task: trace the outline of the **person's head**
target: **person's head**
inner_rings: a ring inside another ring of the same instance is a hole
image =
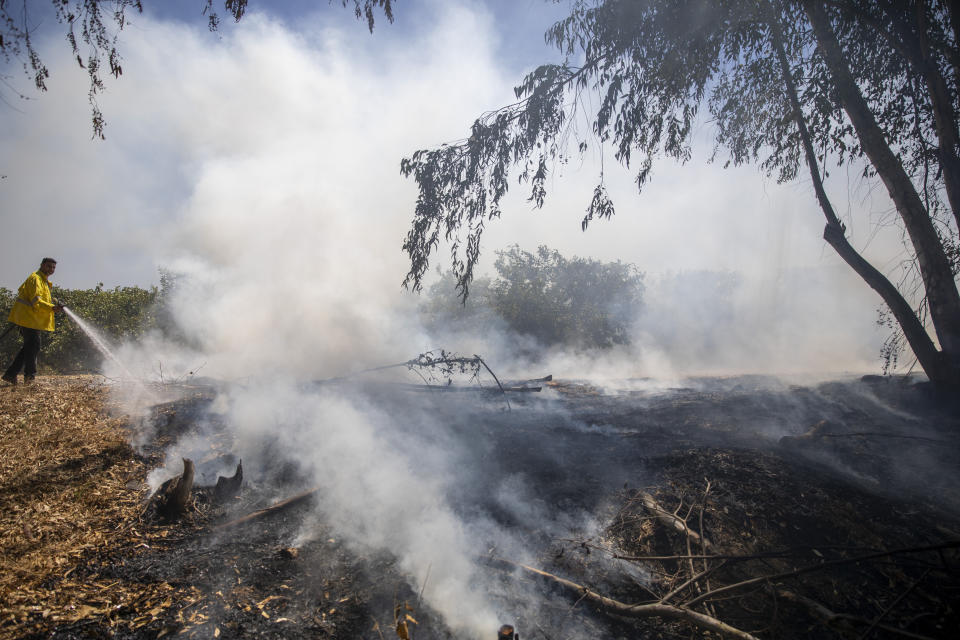
[[[52,258],[46,257],[42,260],[39,271],[45,275],[48,276],[52,275],[56,269],[57,261]]]

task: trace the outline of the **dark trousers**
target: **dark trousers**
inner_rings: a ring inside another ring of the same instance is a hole
[[[20,332],[23,338],[23,346],[17,354],[13,362],[5,373],[5,377],[14,377],[22,371],[27,379],[35,376],[37,369],[37,359],[41,346],[41,330],[33,329],[25,327],[20,327]]]

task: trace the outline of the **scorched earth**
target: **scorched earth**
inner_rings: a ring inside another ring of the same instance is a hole
[[[908,380],[887,378],[791,383],[771,377],[694,378],[667,386],[653,381],[520,381],[506,394],[382,384],[302,385],[300,394],[331,394],[391,418],[388,439],[412,476],[431,477],[449,511],[465,525],[467,580],[496,614],[488,629],[468,633],[493,639],[501,623],[512,625],[521,638],[953,638],[960,625],[960,491],[960,423],[955,402]],[[409,566],[398,549],[370,544],[349,514],[369,528],[378,522],[379,505],[359,486],[346,502],[321,469],[306,470],[297,456],[266,443],[243,462],[243,480],[229,493],[213,491],[218,474],[232,475],[243,454],[243,433],[230,420],[231,391],[211,380],[157,388],[166,398],[138,417],[118,414],[102,378],[53,376],[0,392],[0,636],[7,638],[464,638],[463,624],[434,606],[441,566]],[[150,493],[163,469],[183,470],[178,452],[193,450],[194,484],[184,514],[162,518]],[[340,471],[363,460],[327,462],[329,477],[379,478],[375,469]],[[414,519],[401,503],[387,513]],[[446,453],[438,479],[434,449]]]

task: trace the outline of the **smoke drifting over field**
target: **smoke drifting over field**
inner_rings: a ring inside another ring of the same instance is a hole
[[[122,244],[131,272],[141,276],[161,264],[179,276],[169,307],[184,341],[170,342],[158,334],[120,350],[121,360],[143,378],[183,379],[192,373],[230,382],[214,407],[237,436],[237,454],[251,471],[266,470],[276,454],[322,487],[322,508],[345,537],[358,546],[390,551],[430,604],[453,628],[476,637],[487,636],[499,620],[471,561],[481,542],[512,546],[513,536],[486,518],[469,519],[449,500],[462,444],[425,412],[398,416],[304,383],[411,358],[435,347],[484,356],[498,373],[593,378],[654,378],[670,381],[695,373],[863,370],[875,366],[878,336],[873,332],[874,302],[868,289],[822,254],[817,214],[798,210],[791,192],[772,188],[751,201],[744,186],[712,173],[705,193],[677,186],[683,168],[666,167],[640,202],[659,211],[632,211],[633,189],[610,180],[621,207],[617,218],[580,235],[579,220],[594,176],[589,169],[557,181],[553,210],[528,215],[521,193],[509,202],[507,219],[491,225],[485,252],[515,241],[529,249],[542,242],[566,253],[635,263],[646,275],[645,309],[633,325],[632,344],[601,352],[562,348],[544,349],[496,324],[481,332],[454,325],[430,332],[421,325],[417,297],[398,288],[407,264],[399,249],[416,197],[414,186],[398,177],[399,159],[417,148],[459,137],[479,112],[509,102],[515,75],[500,72],[490,16],[465,7],[438,2],[438,14],[416,46],[386,53],[373,50],[362,29],[294,30],[253,14],[215,43],[198,28],[140,18],[141,33],[127,48],[129,74],[102,99],[114,145],[88,146],[84,106],[61,122],[56,100],[39,102],[29,118],[57,126],[72,154],[36,143],[37,130],[1,133],[5,157],[21,159],[24,172],[73,176],[54,193],[41,192],[23,178],[4,195],[6,211],[35,211],[33,218],[47,218],[64,285],[79,283],[79,261]],[[543,517],[519,474],[499,484],[500,507],[519,518]],[[179,472],[179,457],[205,444],[203,432],[168,451],[168,468],[155,481]],[[795,231],[768,220],[771,209],[803,217]],[[0,264],[9,281],[24,266],[5,254]],[[11,222],[10,238],[23,234],[32,217]],[[780,241],[769,248],[770,233],[750,236],[758,221]],[[731,244],[731,238],[760,249],[755,255]],[[68,81],[82,102],[82,82]],[[710,264],[736,272],[704,272]],[[680,227],[663,222],[676,213]]]
[[[359,362],[393,361],[438,345],[407,320],[416,302],[398,289],[408,265],[399,249],[416,197],[414,184],[398,176],[399,159],[416,149],[461,137],[476,114],[512,100],[511,87],[531,64],[508,57],[516,44],[500,41],[493,16],[471,3],[431,3],[399,13],[397,25],[381,24],[373,37],[347,13],[325,8],[316,17],[288,25],[254,13],[216,39],[203,26],[138,17],[124,46],[126,74],[99,98],[108,119],[107,144],[90,144],[83,75],[58,43],[61,34],[47,33],[53,99],[30,101],[28,112],[7,114],[16,125],[3,131],[4,211],[33,213],[5,220],[10,238],[28,235],[31,216],[47,222],[46,251],[62,261],[55,281],[68,287],[153,281],[157,265],[191,275],[178,312],[184,327],[212,356],[204,371],[211,375],[247,375],[270,368],[332,376]],[[825,249],[815,200],[802,184],[780,188],[761,178],[751,166],[726,171],[694,161],[687,166],[657,164],[651,185],[638,198],[628,173],[608,164],[604,173],[619,214],[581,234],[578,222],[597,174],[599,158],[589,156],[580,168],[559,166],[544,212],[531,213],[520,185],[505,203],[505,218],[488,225],[482,268],[490,269],[493,251],[515,241],[530,251],[542,243],[567,254],[630,262],[646,273],[649,290],[645,350],[626,359],[638,363],[625,375],[655,375],[662,370],[860,369],[879,339],[872,326],[877,298]],[[734,271],[742,278],[733,309],[737,319],[706,350],[689,348],[718,326],[711,306],[696,302],[716,297],[708,282],[701,293],[689,276],[678,289],[664,275],[708,270]],[[876,206],[860,193],[847,221],[855,245],[882,252],[900,240],[894,230],[873,236],[865,212]],[[4,281],[17,282],[37,259],[26,242],[0,255]],[[829,363],[809,356],[823,336],[835,336]],[[675,333],[669,350],[659,343],[667,328]],[[298,349],[278,355],[295,333]],[[822,311],[830,315],[830,330],[821,330]],[[719,342],[731,357],[717,358]],[[547,24],[531,26],[536,39]]]

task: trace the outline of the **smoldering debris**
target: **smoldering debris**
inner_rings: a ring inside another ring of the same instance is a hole
[[[168,599],[118,599],[120,610],[98,605],[83,614],[84,634],[121,630],[135,638],[175,633],[197,638],[255,636],[373,638],[396,636],[398,620],[414,638],[491,637],[505,621],[525,638],[686,637],[706,617],[757,637],[829,638],[838,619],[857,633],[898,628],[925,637],[947,637],[958,621],[944,594],[960,592],[955,572],[958,511],[940,493],[957,484],[957,413],[929,399],[921,386],[851,380],[813,385],[729,379],[687,382],[670,391],[650,385],[619,391],[560,380],[538,382],[544,392],[516,394],[512,412],[495,396],[412,392],[384,386],[279,385],[200,392],[154,409],[156,441],[143,448],[144,463],[183,471],[182,450],[196,449],[194,497],[183,517],[171,523],[136,514],[103,530],[125,532],[122,544],[98,543],[31,587],[43,603],[42,582],[68,596],[77,580],[121,590],[135,584],[165,585]],[[21,609],[13,613],[40,633],[63,637],[76,631],[76,621]],[[226,500],[215,500],[216,477],[236,479],[242,457],[242,490]],[[803,450],[779,444],[784,433],[797,438],[825,420]],[[940,440],[934,448],[916,441],[862,435],[907,432]],[[51,527],[34,517],[32,545],[47,544]],[[892,463],[900,468],[867,482],[847,472],[845,463],[865,477]],[[833,442],[862,444],[837,451]],[[627,617],[624,606],[649,617]],[[940,484],[926,481],[936,471]]]

